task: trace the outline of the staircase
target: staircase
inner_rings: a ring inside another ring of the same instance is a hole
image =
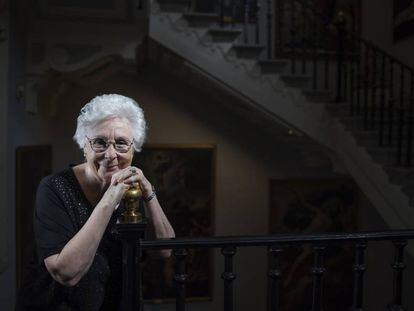
[[[306,38],[301,38],[298,45],[285,45],[287,52],[273,58],[274,52],[269,50],[260,35],[254,39],[258,28],[246,22],[234,21],[223,25],[224,16],[210,12],[192,12],[194,1],[172,0],[159,0],[152,3],[150,18],[150,57],[170,68],[170,72],[178,76],[184,72],[191,73],[198,82],[206,80],[244,102],[243,107],[233,108],[245,111],[247,115],[254,113],[258,114],[287,131],[307,136],[334,151],[357,183],[391,228],[410,228],[414,221],[414,210],[411,206],[414,198],[414,184],[411,180],[414,171],[408,158],[411,153],[411,105],[414,100],[411,88],[405,87],[411,94],[395,94],[413,81],[404,80],[404,68],[398,71],[394,66],[400,64],[393,60],[381,63],[386,58],[383,54],[374,62],[372,56],[377,51],[370,45],[365,45],[352,36],[347,37],[347,42],[354,50],[342,55],[342,62],[331,57],[319,58],[319,48],[310,40],[305,46]],[[297,10],[301,2],[287,1],[287,6],[293,14],[290,20],[309,13],[306,9]],[[315,27],[301,25],[303,31],[297,27],[289,33],[294,37],[309,30],[313,33]],[[394,104],[400,99],[408,99],[410,106],[399,105],[394,114]],[[339,68],[340,82],[327,76]],[[294,57],[299,54],[308,55],[307,59]],[[355,58],[356,54],[363,55],[362,61]],[[398,76],[400,80],[394,85],[393,78]],[[315,20],[311,20],[311,25],[315,26]]]

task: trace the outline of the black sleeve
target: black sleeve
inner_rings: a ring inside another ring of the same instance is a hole
[[[48,182],[48,178],[46,178],[41,181],[37,190],[34,217],[34,228],[37,250],[39,261],[43,262],[44,259],[52,255],[60,253],[60,252],[71,238],[76,234],[74,226],[62,200],[58,194],[56,189]]]

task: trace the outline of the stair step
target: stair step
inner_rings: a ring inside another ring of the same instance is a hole
[[[372,122],[370,116],[368,116],[368,118],[365,122],[365,118],[363,114],[355,115],[357,114],[351,115],[349,111],[345,110],[343,111],[337,111],[338,115],[340,115],[343,122],[347,124],[352,125],[355,127],[370,129],[375,129],[378,130],[379,128],[379,123],[378,116],[375,118],[374,123],[374,127],[372,128]],[[391,122],[387,119],[383,119],[383,123],[385,134],[388,130],[388,126]],[[397,122],[398,121],[394,120],[392,121],[393,127],[393,131],[395,134],[398,130]],[[407,134],[406,133],[406,127],[404,127],[403,131],[403,135]]]
[[[222,43],[228,42],[232,42],[234,41],[241,35],[242,31],[241,29],[235,29],[215,28],[210,28],[208,31],[208,35],[210,35],[213,42]]]
[[[187,13],[183,14],[183,18],[187,21],[189,26],[192,27],[202,27],[206,28],[211,26],[212,24],[220,22],[219,21],[219,15],[214,13],[198,13],[194,12],[196,13]]]
[[[181,13],[190,10],[190,8],[191,2],[187,0],[157,0],[158,3],[161,11],[164,12],[179,12]]]
[[[260,68],[262,73],[265,74],[284,73],[285,73],[286,68],[289,63],[289,61],[284,59],[275,59],[271,60],[260,60],[259,63]]]
[[[397,176],[405,178],[410,179],[414,182],[414,167],[407,168],[407,167],[386,166],[385,167],[384,165],[384,169],[391,175],[389,176]]]
[[[284,74],[280,76],[281,79],[287,86],[300,88],[304,88],[304,89],[308,88],[310,83],[311,79],[309,75],[304,75],[294,74],[296,75],[288,74]]]
[[[235,44],[232,46],[232,50],[234,50],[237,57],[241,58],[254,59],[258,59],[264,48],[264,46],[262,45],[251,45],[239,44]]]
[[[320,90],[308,89],[304,89],[306,90],[302,90],[302,92],[310,102],[330,102],[334,99],[333,98],[332,92],[325,90]]]
[[[374,160],[385,167],[392,167],[403,168],[405,164],[405,158],[406,152],[405,154],[406,149],[402,149],[401,160],[401,165],[397,165],[397,155],[398,153],[395,147],[380,147],[376,144],[370,145],[372,146],[367,145],[363,146],[361,143],[361,146],[365,147],[365,148]]]

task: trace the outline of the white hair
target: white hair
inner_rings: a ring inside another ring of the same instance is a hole
[[[77,121],[77,126],[75,134],[73,138],[77,143],[81,149],[84,148],[86,141],[86,135],[88,130],[102,122],[114,118],[119,118],[128,120],[131,126],[134,140],[134,148],[136,151],[140,151],[146,136],[147,127],[143,112],[136,101],[128,97],[116,94],[106,94],[104,95],[96,96],[81,109]]]

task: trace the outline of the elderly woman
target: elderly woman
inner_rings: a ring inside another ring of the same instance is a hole
[[[121,294],[122,262],[122,254],[121,243],[113,227],[122,210],[122,198],[126,190],[138,183],[143,192],[143,199],[150,226],[156,238],[174,238],[174,232],[159,203],[153,187],[140,169],[131,166],[134,150],[139,151],[145,139],[146,127],[143,112],[136,102],[130,98],[119,95],[111,94],[96,97],[82,108],[77,121],[77,127],[74,139],[83,151],[85,158],[85,162],[43,179],[38,188],[34,221],[35,236],[39,263],[30,300],[29,310],[119,310]],[[164,252],[163,256],[168,256],[169,252]]]

